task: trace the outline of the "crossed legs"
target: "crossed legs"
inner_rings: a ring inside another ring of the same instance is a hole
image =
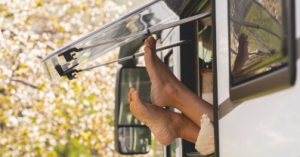
[[[207,114],[213,122],[213,106],[200,98],[181,83],[161,60],[157,57],[155,49],[156,45],[156,41],[153,37],[149,37],[145,42],[145,60],[146,68],[151,80],[151,100],[153,105],[142,102],[138,92],[133,88],[128,92],[130,106],[130,110],[134,116],[148,126],[159,142],[164,145],[168,145],[172,143],[175,138],[182,138],[195,143],[201,126],[200,121],[202,115]],[[173,107],[179,109],[183,114],[176,113],[172,111],[162,108],[166,106]]]

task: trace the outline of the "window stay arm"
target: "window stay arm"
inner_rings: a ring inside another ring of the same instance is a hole
[[[148,28],[148,29],[135,34],[133,34],[126,36],[121,37],[109,40],[95,44],[86,46],[79,48],[74,47],[67,50],[59,54],[58,56],[64,56],[67,62],[71,61],[75,58],[72,58],[76,55],[70,53],[86,50],[95,47],[111,43],[128,39],[140,36],[145,34],[149,34],[163,30],[169,28],[173,27],[193,21],[205,18],[211,16],[211,12],[208,12],[200,14],[197,15],[182,19],[177,21],[162,25],[151,28]]]
[[[78,64],[75,65],[70,68],[64,72],[62,71],[57,73],[61,74],[61,76],[67,76],[69,80],[76,78],[76,73],[89,70],[102,66],[108,65],[114,63],[128,60],[143,56],[144,56],[145,52],[140,52],[142,53],[137,53],[129,56],[114,60],[110,62],[105,63],[81,69],[80,70],[74,69]],[[190,40],[184,40],[168,45],[157,48],[156,51],[157,52],[174,47],[179,46],[186,44],[190,42]],[[57,68],[56,70],[58,70]]]

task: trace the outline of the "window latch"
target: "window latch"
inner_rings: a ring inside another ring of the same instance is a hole
[[[78,49],[74,47],[74,48],[69,49],[66,51],[58,55],[59,56],[64,56],[65,60],[68,62],[72,61],[73,60],[78,59],[73,57],[77,54],[73,52],[78,52],[83,50],[83,48],[80,48]]]

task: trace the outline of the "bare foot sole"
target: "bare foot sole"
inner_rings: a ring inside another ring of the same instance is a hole
[[[156,40],[151,36],[146,40],[145,41],[145,61],[147,70],[152,84],[151,87],[151,100],[154,106],[155,105],[161,107],[169,106],[174,107],[176,107],[180,101],[178,101],[180,96],[178,92],[181,91],[188,90],[173,74],[165,64],[160,60],[156,54]]]
[[[150,128],[151,131],[159,142],[164,145],[166,146],[170,144],[174,141],[174,139],[178,137],[176,123],[173,123],[177,116],[173,116],[174,114],[178,114],[173,112],[153,105],[142,102],[142,101],[140,97],[138,91],[132,88],[128,94],[129,98],[128,102],[130,103],[130,109],[134,116]]]

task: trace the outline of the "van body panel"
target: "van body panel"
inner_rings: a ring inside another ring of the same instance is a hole
[[[217,76],[223,79],[218,79],[217,83],[218,87],[218,102],[222,102],[229,98],[229,71],[228,67],[229,63],[228,56],[228,29],[227,20],[228,22],[227,15],[227,0],[216,0],[215,4],[216,10],[215,17],[216,15],[216,37],[217,65],[218,70],[217,71]],[[221,69],[220,67],[224,67]],[[222,69],[225,68],[227,69],[225,70],[226,69]]]
[[[300,149],[300,113],[300,103],[299,98],[300,94],[300,77],[296,77],[296,81],[294,86],[275,92],[238,103],[231,102],[229,96],[229,76],[228,33],[228,12],[227,1],[221,0],[216,0],[216,38],[217,53],[218,85],[219,119],[219,152],[221,157],[242,157],[265,156],[300,156],[299,147]],[[296,9],[296,29],[297,39],[300,39],[300,33],[298,28],[300,28],[300,13],[299,9]],[[297,62],[296,75],[300,73],[300,61],[298,58]],[[296,7],[300,9],[300,2],[296,0]],[[219,116],[221,112],[223,116]]]

